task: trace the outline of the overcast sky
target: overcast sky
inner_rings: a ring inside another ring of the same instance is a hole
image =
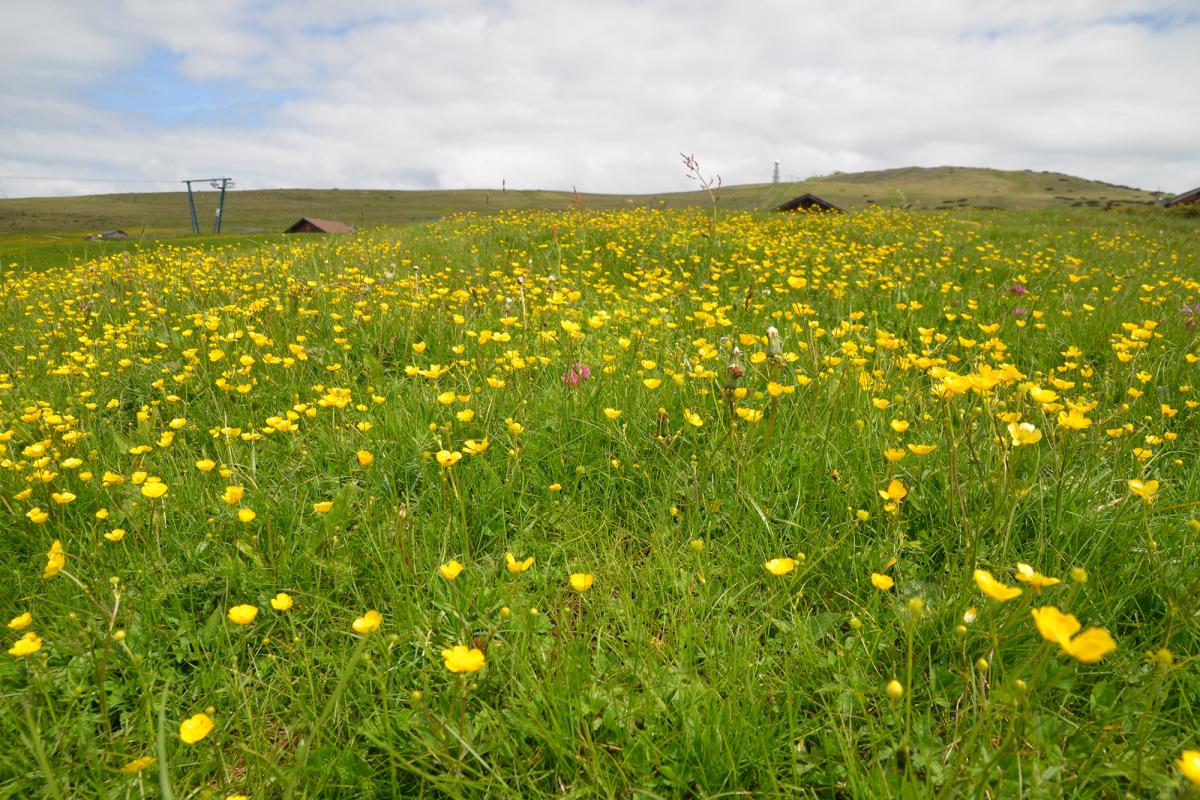
[[[690,152],[727,183],[768,182],[777,159],[784,178],[911,165],[955,165],[1059,171],[1143,188],[1180,191],[1200,184],[1200,0],[920,0],[575,2],[571,0],[293,1],[33,0],[7,4],[0,36],[0,197],[178,189],[181,178],[231,176],[239,187],[439,188],[508,187],[632,193],[688,189],[678,153]]]

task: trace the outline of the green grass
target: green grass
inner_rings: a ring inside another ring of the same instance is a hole
[[[1196,558],[1198,489],[1195,363],[1200,344],[1182,305],[1200,303],[1194,223],[1187,218],[1088,210],[788,216],[628,209],[611,212],[510,212],[344,237],[233,240],[224,246],[167,244],[6,277],[0,297],[0,614],[31,613],[43,647],[28,657],[0,654],[0,796],[423,797],[1169,796],[1187,791],[1173,760],[1200,743]],[[1115,637],[1117,650],[1084,664],[1038,636],[1030,609],[1052,604]],[[979,566],[1010,586],[1019,561],[1063,582],[1002,603],[983,596],[971,574]],[[1028,392],[1033,383],[1085,408],[1091,427],[1073,432]],[[1024,375],[939,400],[947,370],[981,379],[1007,363]],[[447,672],[441,651],[457,644],[481,648],[487,666],[471,674]],[[1015,448],[1002,415],[1018,413],[1043,434],[1040,443]],[[209,708],[216,728],[197,744],[180,741],[180,722]],[[1126,485],[1134,477],[1162,482],[1154,504],[1142,504]],[[487,451],[442,468],[437,458],[488,437]],[[66,550],[64,573],[41,578],[54,539]],[[744,397],[729,392],[727,366],[736,343]],[[379,630],[359,635],[351,623],[373,608],[384,617]],[[134,484],[146,475],[161,477],[169,492],[152,500]],[[937,447],[891,464],[884,451],[911,443]],[[231,623],[228,610],[244,603],[259,609],[251,625]],[[775,577],[763,562],[802,554],[794,570]],[[893,509],[879,493],[895,478],[908,493]],[[506,569],[507,552],[537,560],[525,573]],[[135,776],[117,770],[143,755],[159,761]],[[780,357],[768,358],[768,324],[782,333]],[[562,380],[577,361],[591,368],[577,387]],[[587,592],[570,588],[572,572],[595,576]],[[438,572],[452,558],[466,566],[452,582]],[[279,591],[296,601],[286,613],[268,604]],[[895,578],[891,591],[874,588],[872,572]],[[233,505],[221,500],[228,485],[246,487]]]

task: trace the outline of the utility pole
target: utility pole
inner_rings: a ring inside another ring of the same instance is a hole
[[[192,187],[192,183],[209,183],[212,188],[220,190],[219,198],[214,220],[213,233],[219,233],[221,229],[223,207],[227,188],[234,187],[234,181],[226,176],[225,178],[192,179],[182,181],[187,187],[190,216],[193,235],[199,235],[200,231]]]

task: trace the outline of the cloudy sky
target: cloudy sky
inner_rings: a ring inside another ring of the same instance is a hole
[[[33,0],[6,6],[0,41],[0,197],[178,189],[183,177],[232,176],[239,187],[454,188],[507,186],[629,193],[688,189],[678,153],[690,152],[727,183],[767,182],[776,159],[785,178],[909,165],[959,165],[1060,171],[1144,188],[1180,191],[1200,184],[1200,0],[808,0],[654,0],[627,2],[559,0],[203,0]]]

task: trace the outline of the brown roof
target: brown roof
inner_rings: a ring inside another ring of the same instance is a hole
[[[1191,190],[1178,195],[1163,202],[1163,206],[1171,206],[1180,204],[1200,202],[1200,187]]]
[[[843,209],[817,196],[810,193],[805,193],[776,207],[775,211],[784,211],[811,210],[816,209],[826,211],[832,211],[844,213]]]
[[[306,223],[313,228],[326,233],[348,233],[353,232],[353,229],[341,222],[310,217],[303,217],[290,227],[286,232],[296,232],[304,229]]]

